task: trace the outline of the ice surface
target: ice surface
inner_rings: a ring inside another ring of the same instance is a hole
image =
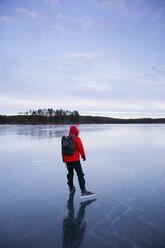
[[[61,247],[66,248],[70,247],[99,248],[165,248],[165,158],[164,154],[165,142],[165,125],[103,125],[91,125],[79,125],[80,134],[86,153],[87,160],[81,162],[85,175],[87,189],[97,193],[97,199],[80,199],[80,192],[76,175],[74,177],[76,189],[75,194],[69,194],[66,182],[66,169],[61,157],[61,136],[67,134],[70,126],[29,126],[23,125],[19,126],[1,125],[0,130],[0,217],[0,248],[52,248]]]

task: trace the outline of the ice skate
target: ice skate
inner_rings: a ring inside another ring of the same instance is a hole
[[[81,197],[79,198],[84,198],[96,196],[96,193],[90,191],[84,190],[81,192]]]

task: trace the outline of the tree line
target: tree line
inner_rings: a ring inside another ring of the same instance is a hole
[[[50,117],[57,116],[66,116],[64,117],[71,116],[79,116],[79,114],[77,110],[72,111],[60,109],[57,109],[55,110],[51,108],[47,108],[49,109],[44,109],[32,110],[30,109],[29,111],[17,113],[20,115],[33,115]]]
[[[0,124],[62,124],[79,123],[79,114],[77,110],[71,111],[61,109],[57,109],[55,110],[50,108],[46,109],[30,110],[29,111],[23,112],[19,112],[18,115],[7,116],[5,115],[0,115]]]
[[[8,116],[6,115],[0,115],[0,124],[30,124],[34,125],[41,124],[90,124],[94,123],[103,124],[140,124],[147,123],[145,124],[154,123],[165,123],[165,118],[145,118],[127,119],[123,119],[107,117],[93,116],[80,116],[77,110],[71,111],[61,109],[57,109],[55,110],[50,108],[47,109],[30,110],[25,112],[21,112],[17,115]]]

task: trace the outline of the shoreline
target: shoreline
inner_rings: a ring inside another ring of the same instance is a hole
[[[16,115],[10,116],[4,115],[0,115],[0,125],[71,125],[76,124],[74,125],[85,124],[165,124],[165,117],[159,118],[147,118],[149,117],[141,118],[132,118],[124,119],[100,116],[83,116],[79,115],[72,119],[66,116],[52,116],[32,115]]]

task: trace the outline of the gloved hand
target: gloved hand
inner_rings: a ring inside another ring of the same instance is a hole
[[[87,160],[86,159],[86,158],[87,157],[83,158],[83,161]]]

